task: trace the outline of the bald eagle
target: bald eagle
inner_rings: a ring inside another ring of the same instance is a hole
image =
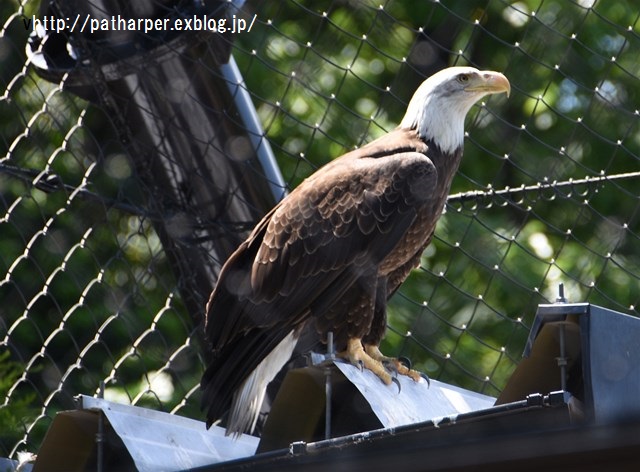
[[[418,380],[420,374],[383,355],[378,348],[386,330],[386,302],[419,263],[422,252],[430,242],[437,222],[443,210],[453,177],[462,158],[465,116],[474,103],[486,95],[510,91],[510,85],[504,74],[467,67],[452,67],[441,71],[424,81],[416,91],[398,128],[360,148],[333,160],[305,180],[266,215],[225,263],[206,307],[205,334],[212,350],[212,359],[202,378],[202,408],[206,411],[207,427],[227,413],[227,434],[239,434],[254,430],[267,385],[289,359],[304,328],[315,329],[322,340],[331,330],[340,357],[372,371],[386,384],[391,384],[392,376],[388,368]]]

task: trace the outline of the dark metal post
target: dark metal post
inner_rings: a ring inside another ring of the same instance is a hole
[[[101,409],[98,412],[98,430],[96,435],[97,459],[97,472],[103,472],[104,468],[104,444],[105,440],[104,425],[104,413]],[[105,382],[101,380],[99,389],[98,398],[102,399],[104,398]]]
[[[324,370],[325,376],[325,439],[330,439],[331,437],[332,400],[332,376],[333,360],[335,357],[334,349],[333,332],[329,331],[327,334],[327,353]]]
[[[560,321],[559,332],[559,346],[560,352],[559,356],[556,360],[560,369],[560,376],[561,390],[566,392],[567,382],[567,370],[568,360],[566,356],[566,331],[565,326],[566,320],[561,322]],[[564,284],[560,282],[558,289],[558,296],[556,299],[556,303],[565,303],[567,302],[564,291]]]

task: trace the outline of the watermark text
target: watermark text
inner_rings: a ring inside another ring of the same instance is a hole
[[[103,18],[95,18],[90,15],[78,15],[70,17],[44,16],[40,17],[23,17],[24,29],[42,32],[69,33],[91,33],[113,31],[122,31],[141,32],[147,34],[159,31],[203,31],[238,34],[251,32],[257,18],[256,14],[247,19],[236,16],[216,18],[205,15],[194,15],[189,17],[173,18],[127,18],[119,15]]]

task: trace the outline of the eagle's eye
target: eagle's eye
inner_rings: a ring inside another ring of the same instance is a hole
[[[458,82],[464,84],[468,82],[470,78],[469,74],[459,74],[457,78]]]

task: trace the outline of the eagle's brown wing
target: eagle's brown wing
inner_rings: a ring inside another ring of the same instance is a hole
[[[428,201],[437,179],[435,168],[426,155],[426,146],[416,137],[412,142],[394,132],[325,166],[304,182],[266,216],[224,266],[207,307],[206,333],[215,354],[202,380],[204,392],[202,402],[207,411],[208,424],[220,416],[229,406],[232,394],[255,367],[293,330],[303,325],[312,315],[331,307],[343,297],[358,280],[377,274],[378,265],[395,247],[416,218],[417,210]],[[393,144],[402,141],[402,147]],[[416,145],[407,147],[407,141]]]

